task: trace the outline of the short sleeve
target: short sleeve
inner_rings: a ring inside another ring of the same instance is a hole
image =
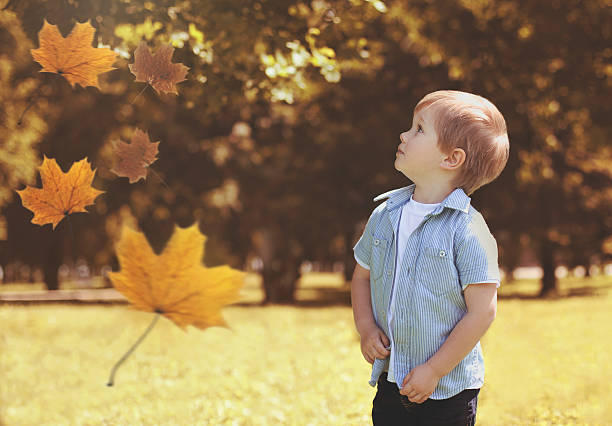
[[[357,263],[364,268],[368,270],[370,270],[370,269],[369,265],[362,261],[355,255],[356,256],[354,256]]]
[[[354,257],[357,262],[361,266],[368,270],[370,269],[371,255],[371,250],[372,232],[374,225],[376,209],[370,216],[367,222],[363,233],[353,249],[354,253]]]
[[[486,283],[490,283],[495,282],[499,288],[500,284],[500,274],[498,264],[498,252],[497,243],[481,215],[478,213],[473,215],[459,234],[455,262],[457,269],[461,286],[464,291],[469,284]]]

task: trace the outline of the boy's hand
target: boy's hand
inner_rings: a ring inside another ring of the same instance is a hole
[[[400,389],[400,394],[408,396],[409,401],[417,403],[421,403],[428,399],[435,389],[441,377],[434,370],[429,364],[425,363],[416,367],[406,375],[402,383],[402,389]]]
[[[361,350],[364,357],[370,364],[373,364],[375,358],[384,359],[390,355],[390,342],[388,338],[382,330],[376,325],[374,324],[361,335]]]

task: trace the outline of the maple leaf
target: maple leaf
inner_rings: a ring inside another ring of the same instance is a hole
[[[151,142],[147,133],[137,128],[132,135],[130,144],[126,143],[120,140],[113,142],[114,151],[117,157],[116,165],[110,171],[121,177],[128,177],[131,184],[141,179],[145,179],[147,175],[147,167],[157,160],[158,148],[159,141],[155,142]]]
[[[117,68],[111,66],[118,55],[109,48],[95,48],[91,46],[94,36],[95,28],[91,26],[90,20],[83,23],[77,22],[66,39],[62,36],[57,26],[49,23],[45,18],[42,29],[38,33],[40,48],[30,50],[33,59],[43,67],[39,72],[45,72],[56,73],[65,77],[73,87],[78,84],[83,87],[92,86],[99,88],[98,75]]]
[[[42,183],[42,188],[36,188],[28,186],[24,189],[16,191],[21,198],[23,206],[34,213],[31,223],[42,225],[49,223],[53,223],[53,230],[61,220],[69,214],[79,212],[89,213],[85,207],[94,203],[95,198],[105,192],[94,188],[90,186],[95,174],[95,169],[92,170],[86,158],[72,164],[68,172],[64,173],[54,159],[49,159],[44,155],[43,163],[38,168],[40,172]]]
[[[171,59],[175,48],[171,45],[163,45],[159,47],[156,53],[152,56],[150,49],[145,41],[141,41],[134,52],[134,63],[128,65],[129,69],[136,77],[136,82],[144,82],[151,85],[159,95],[160,92],[178,94],[175,84],[185,80],[185,76],[190,68],[180,63],[171,63]]]
[[[220,326],[229,328],[221,315],[221,308],[238,300],[240,290],[244,283],[244,272],[233,269],[226,265],[208,268],[201,264],[206,236],[201,234],[197,223],[187,228],[175,227],[171,237],[160,256],[154,253],[143,233],[131,229],[124,225],[116,249],[121,271],[108,274],[115,288],[127,298],[132,309],[158,313],[168,318],[183,330],[189,325],[202,329],[212,326]]]

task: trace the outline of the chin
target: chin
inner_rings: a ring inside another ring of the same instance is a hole
[[[395,169],[401,173],[407,178],[411,180],[412,180],[407,170],[400,168],[397,167],[397,165],[395,165]]]

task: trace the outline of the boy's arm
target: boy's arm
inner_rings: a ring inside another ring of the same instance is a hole
[[[371,262],[371,250],[374,228],[379,219],[380,210],[384,207],[384,203],[376,208],[369,217],[362,235],[354,247],[354,257],[357,262],[351,283],[351,299],[355,324],[361,339],[361,351],[368,362],[373,363],[376,357],[383,359],[390,355],[388,348],[390,343],[388,338],[376,322],[373,311],[371,299],[370,272],[368,268]]]
[[[361,336],[364,331],[374,325],[375,325],[375,321],[372,309],[370,289],[370,271],[357,264],[356,264],[351,283],[351,299],[355,324],[358,332]]]
[[[390,343],[388,338],[376,323],[373,313],[371,301],[370,286],[370,271],[357,263],[351,283],[351,298],[355,323],[358,332],[361,338],[361,351],[367,361],[372,364],[376,358],[384,359],[390,355],[388,348]]]
[[[354,271],[351,283],[351,298],[355,323],[359,334],[363,336],[364,331],[376,324],[372,309],[371,299],[370,278],[370,272],[369,267],[371,260],[372,231],[376,209],[369,217],[362,234],[358,241],[353,248],[354,252],[354,257],[357,262]]]
[[[439,377],[446,375],[474,348],[496,317],[497,295],[497,283],[478,284],[468,285],[464,293],[467,307],[467,312],[454,328],[444,343],[432,357],[426,362]]]
[[[450,334],[443,344],[427,362],[414,368],[405,376],[400,393],[408,396],[410,401],[421,403],[427,399],[435,389],[440,378],[449,373],[474,347],[489,327],[496,315],[497,297],[497,282],[468,285],[464,292],[467,308],[467,312],[455,326]]]

